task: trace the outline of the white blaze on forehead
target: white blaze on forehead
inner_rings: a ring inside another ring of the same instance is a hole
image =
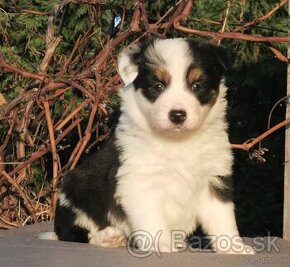
[[[192,63],[192,57],[189,52],[188,44],[185,39],[167,39],[165,40],[157,40],[154,44],[154,54],[152,50],[150,53],[152,55],[157,54],[159,59],[161,58],[170,76],[170,84],[163,93],[159,97],[156,101],[156,108],[159,110],[164,108],[165,115],[167,120],[167,113],[172,109],[183,109],[189,111],[188,109],[192,108],[194,104],[197,104],[197,101],[191,92],[187,91],[186,75],[189,67]]]
[[[146,58],[147,58],[148,62],[145,63],[150,67],[154,68],[157,65],[165,65],[165,62],[162,56],[161,50],[160,52],[156,46],[157,46],[159,42],[160,44],[159,40],[158,40],[153,43],[153,44],[148,46],[148,47],[144,53]]]
[[[175,81],[179,83],[179,84],[185,81],[185,76],[187,72],[188,68],[192,62],[192,58],[189,52],[188,44],[185,39],[175,39],[157,40],[154,44],[155,49],[154,53],[158,55],[159,58],[161,58],[170,74],[173,78],[173,82]],[[153,56],[154,56],[153,52],[147,51]]]

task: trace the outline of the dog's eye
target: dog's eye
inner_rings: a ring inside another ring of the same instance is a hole
[[[151,88],[152,89],[156,92],[160,92],[164,91],[165,87],[163,83],[159,82],[155,83]]]
[[[194,92],[199,92],[200,91],[202,87],[200,83],[193,83],[191,87],[191,90]]]

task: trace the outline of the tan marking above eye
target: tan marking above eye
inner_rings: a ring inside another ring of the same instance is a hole
[[[171,78],[169,72],[166,70],[167,69],[161,66],[159,66],[155,68],[154,73],[157,79],[161,82],[166,86],[170,83]]]
[[[203,74],[203,73],[202,69],[198,68],[189,68],[189,69],[186,76],[187,81],[188,85],[192,85],[194,82],[198,81]]]

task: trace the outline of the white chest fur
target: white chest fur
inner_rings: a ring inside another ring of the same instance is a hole
[[[196,211],[201,201],[200,196],[204,190],[208,189],[209,182],[215,182],[216,176],[226,176],[231,174],[232,157],[226,132],[223,130],[224,126],[220,127],[214,126],[210,128],[202,128],[191,136],[185,138],[175,139],[165,138],[152,134],[152,132],[140,131],[140,128],[130,124],[130,120],[124,115],[117,130],[116,135],[121,151],[121,166],[118,172],[118,184],[116,193],[129,216],[129,222],[133,228],[142,227],[143,223],[147,219],[141,218],[143,214],[156,219],[156,225],[163,225],[165,223],[169,230],[181,230],[189,233],[196,227]],[[158,221],[160,217],[164,217],[166,222]],[[134,216],[135,210],[139,211]]]

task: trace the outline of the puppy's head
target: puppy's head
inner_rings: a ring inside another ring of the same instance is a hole
[[[123,94],[123,101],[126,102],[126,95],[135,95],[130,101],[134,101],[134,104],[141,113],[149,127],[153,130],[162,133],[178,133],[192,131],[196,130],[201,126],[209,111],[216,101],[219,94],[219,87],[222,76],[230,64],[227,52],[222,48],[209,43],[184,39],[156,39],[148,43],[125,50],[120,55],[118,64],[120,76],[128,87],[122,90],[128,90],[127,94]],[[129,114],[134,119],[135,114]],[[131,110],[127,108],[127,114]]]

